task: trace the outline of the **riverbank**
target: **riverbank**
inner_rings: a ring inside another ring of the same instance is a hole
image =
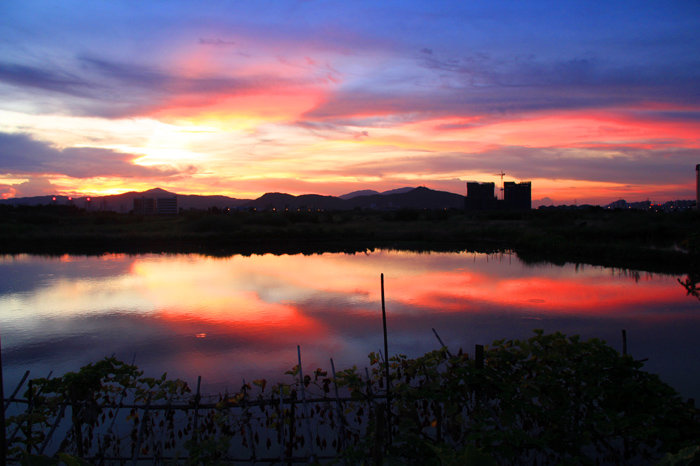
[[[279,254],[337,252],[357,252],[382,248],[427,251],[446,251],[467,250],[479,252],[513,251],[526,262],[580,263],[676,274],[696,274],[700,266],[700,215],[696,212],[661,213],[637,211],[612,211],[595,208],[584,210],[540,210],[524,212],[481,212],[410,210],[384,212],[368,211],[318,212],[256,212],[188,211],[172,217],[142,216],[109,212],[91,212],[67,206],[3,207],[0,212],[0,253],[81,254],[165,252],[199,253],[217,255],[274,253]]]

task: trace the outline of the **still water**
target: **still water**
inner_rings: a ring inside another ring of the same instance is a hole
[[[301,346],[304,369],[330,368],[329,357],[341,368],[368,364],[367,353],[383,348],[381,309],[380,274],[384,272],[390,354],[403,353],[414,357],[440,346],[431,329],[435,328],[449,349],[471,352],[475,344],[487,344],[498,338],[530,338],[534,329],[601,338],[621,351],[621,329],[628,331],[628,350],[636,359],[648,358],[644,368],[657,374],[686,397],[700,398],[700,345],[700,300],[688,295],[675,276],[655,275],[589,266],[526,265],[511,255],[377,251],[363,254],[275,255],[236,256],[216,258],[198,255],[124,255],[43,257],[30,255],[0,256],[0,332],[6,395],[13,389],[27,368],[33,378],[62,373],[111,355],[136,364],[150,376],[179,377],[194,385],[201,374],[203,391],[210,393],[239,388],[243,379],[267,378],[285,381],[284,372],[296,364],[296,345]]]

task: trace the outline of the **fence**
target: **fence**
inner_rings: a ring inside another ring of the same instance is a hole
[[[360,371],[355,367],[336,372],[332,358],[330,374],[320,368],[304,375],[299,346],[298,364],[287,373],[294,382],[270,384],[264,379],[243,382],[239,391],[203,398],[199,377],[194,393],[184,381],[145,377],[135,366],[111,358],[83,367],[80,372],[31,380],[22,397],[17,396],[28,378],[28,372],[1,406],[7,415],[4,437],[8,463],[39,461],[43,464],[58,464],[59,458],[68,464],[179,464],[254,463],[289,464],[330,462],[382,464],[383,460],[462,464],[470,462],[521,464],[588,463],[613,464],[650,464],[668,452],[676,452],[700,438],[700,414],[691,400],[684,400],[656,376],[641,370],[643,363],[626,354],[626,334],[623,330],[623,355],[597,338],[585,341],[558,333],[546,335],[540,329],[528,340],[497,340],[488,349],[476,344],[473,359],[461,351],[453,355],[433,330],[442,347],[412,360],[400,354],[387,359],[380,353],[370,353],[370,367]]]
[[[5,410],[9,415],[7,429],[8,462],[19,462],[21,458],[33,455],[52,455],[59,451],[85,459],[92,464],[165,464],[181,462],[208,463],[216,461],[253,463],[258,462],[289,464],[335,459],[364,441],[368,424],[375,423],[384,410],[386,391],[380,394],[367,369],[364,392],[350,392],[336,383],[340,377],[318,369],[310,375],[304,375],[299,364],[288,373],[296,378],[294,383],[268,386],[265,380],[244,383],[238,393],[204,397],[200,393],[201,377],[194,393],[180,380],[122,378],[133,367],[107,357],[98,370],[102,380],[100,390],[82,394],[86,399],[78,399],[72,391],[81,389],[74,384],[90,376],[69,381],[47,378],[30,381],[23,397],[16,396],[27,379],[28,371],[4,404]],[[118,376],[104,378],[110,371]]]

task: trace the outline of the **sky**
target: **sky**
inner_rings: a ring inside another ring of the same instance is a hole
[[[340,195],[364,188],[380,191],[418,185],[465,195],[467,181],[495,182],[531,180],[533,204],[608,203],[618,199],[663,201],[695,198],[695,165],[700,163],[700,1],[351,1],[108,1],[104,2],[9,0],[0,2],[0,198],[49,194],[104,195],[158,187],[182,194],[219,194],[248,199],[271,193]]]

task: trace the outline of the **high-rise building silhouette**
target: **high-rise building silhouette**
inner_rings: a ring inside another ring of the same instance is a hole
[[[492,182],[486,182],[482,183],[478,182],[467,182],[467,195],[465,199],[465,208],[468,210],[492,210],[497,208],[497,201],[494,195],[495,184]]]
[[[178,213],[177,196],[173,196],[171,197],[150,198],[142,197],[133,199],[133,213],[140,215],[177,215]]]
[[[504,182],[504,207],[509,210],[531,210],[531,182],[523,182],[519,183],[511,182]]]
[[[467,195],[465,199],[465,210],[531,210],[531,182],[504,182],[504,200],[499,200],[494,196],[495,186],[494,182],[467,182]]]

